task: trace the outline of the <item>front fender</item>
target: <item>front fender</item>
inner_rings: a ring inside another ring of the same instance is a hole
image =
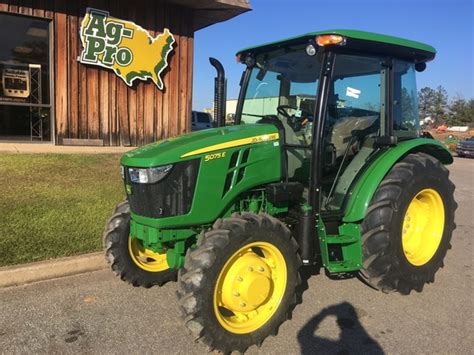
[[[388,149],[377,158],[362,174],[349,194],[350,196],[344,212],[343,222],[357,222],[362,220],[365,216],[369,204],[373,196],[379,185],[395,163],[411,152],[423,152],[433,156],[439,160],[444,164],[451,164],[453,159],[451,154],[442,143],[433,139],[419,138],[398,143],[395,147]]]

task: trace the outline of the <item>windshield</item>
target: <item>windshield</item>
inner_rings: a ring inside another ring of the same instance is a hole
[[[276,116],[295,131],[310,130],[314,112],[317,88],[321,67],[321,55],[308,55],[305,50],[306,46],[295,46],[256,56],[256,65],[251,74],[244,100],[241,121],[245,123],[254,123],[265,116],[272,115]]]

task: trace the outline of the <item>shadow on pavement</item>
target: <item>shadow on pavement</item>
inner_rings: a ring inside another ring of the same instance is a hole
[[[380,345],[368,334],[359,321],[357,313],[354,307],[349,302],[344,302],[339,304],[327,307],[308,321],[298,333],[298,339],[301,349],[301,354],[305,355],[312,354],[336,354],[340,355],[351,354],[385,354]],[[328,317],[335,317],[340,330],[339,338],[336,340],[318,336],[318,329],[323,320]]]

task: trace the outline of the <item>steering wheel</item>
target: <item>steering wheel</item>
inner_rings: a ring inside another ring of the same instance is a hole
[[[309,118],[313,116],[313,114],[305,110],[300,110],[302,116],[298,117],[297,118],[294,114],[292,115],[289,114],[288,110],[299,110],[295,107],[293,107],[289,105],[281,105],[277,107],[277,112],[286,118],[288,123],[292,128],[295,132],[301,130],[302,126],[304,126],[309,120]]]

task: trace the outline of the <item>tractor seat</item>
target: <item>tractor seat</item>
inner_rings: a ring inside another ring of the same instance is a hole
[[[332,128],[331,132],[329,136],[330,138],[329,143],[335,146],[336,152],[336,157],[342,157],[346,149],[347,144],[352,136],[352,132],[356,130],[362,130],[366,129],[374,124],[379,117],[376,115],[371,116],[353,117],[350,116],[345,117],[336,121]]]

